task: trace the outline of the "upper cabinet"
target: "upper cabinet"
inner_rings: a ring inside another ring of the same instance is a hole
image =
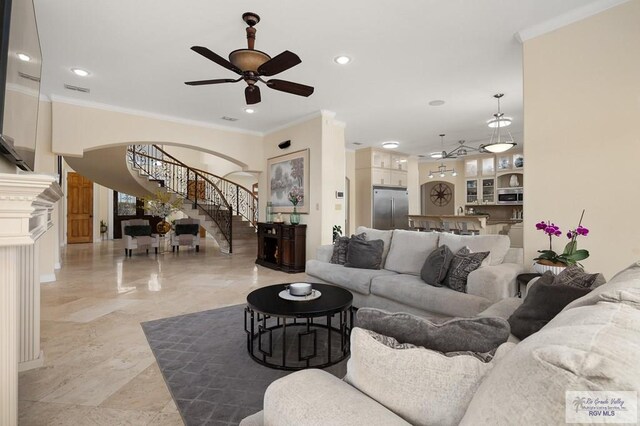
[[[367,174],[370,178],[372,185],[408,186],[407,170],[408,171],[409,156],[404,154],[379,150],[371,148],[367,148],[356,151],[356,170],[368,170]]]
[[[510,172],[514,170],[522,170],[524,167],[524,157],[522,153],[510,153],[505,153],[496,155],[496,170],[498,174],[506,172]]]
[[[505,173],[521,172],[524,168],[524,157],[522,153],[512,153],[508,152],[502,154],[481,156],[468,158],[465,161],[465,177],[491,177],[498,176]]]

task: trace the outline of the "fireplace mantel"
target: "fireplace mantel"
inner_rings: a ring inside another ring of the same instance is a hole
[[[51,217],[54,205],[63,195],[56,176],[30,173],[18,174],[10,174],[0,173],[0,246],[12,246],[33,244],[52,224]]]
[[[42,365],[44,360],[40,347],[40,287],[37,257],[38,249],[36,240],[52,225],[52,214],[55,204],[63,194],[55,176],[30,173],[12,174],[0,173],[0,425],[16,425],[18,404],[18,372],[21,364],[24,368],[34,368]]]

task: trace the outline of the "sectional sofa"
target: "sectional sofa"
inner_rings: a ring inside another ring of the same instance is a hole
[[[637,362],[640,349],[640,261],[619,273],[610,281],[571,303],[541,330],[516,344],[506,343],[497,350],[505,349],[484,368],[488,371],[477,385],[463,396],[461,391],[448,394],[447,404],[462,403],[455,410],[457,415],[440,421],[437,416],[444,410],[452,411],[450,404],[444,407],[434,404],[440,395],[434,395],[432,383],[426,379],[416,383],[425,390],[415,391],[416,378],[433,371],[434,366],[427,363],[414,363],[405,377],[397,374],[405,363],[393,363],[394,355],[383,355],[394,349],[365,347],[357,338],[360,329],[355,328],[351,336],[352,356],[347,366],[349,378],[368,365],[375,367],[377,382],[387,380],[388,386],[378,386],[374,392],[360,389],[321,370],[303,370],[280,379],[269,385],[264,398],[264,411],[244,419],[241,426],[310,425],[331,425],[352,426],[366,424],[372,426],[450,424],[473,425],[544,425],[574,423],[573,416],[583,416],[579,423],[602,422],[602,418],[583,419],[587,410],[571,391],[604,391],[612,402],[615,391],[632,392],[623,397],[628,413],[617,412],[617,419],[621,421],[620,415],[632,416],[626,423],[640,424],[637,407],[640,390],[640,369]],[[458,385],[462,377],[447,371],[433,377],[441,391]],[[505,300],[491,307],[487,314],[507,316],[517,307],[517,300]],[[425,348],[396,350],[400,359],[402,351],[429,351]],[[413,391],[408,393],[399,383],[406,383]],[[432,356],[433,363],[443,359]]]
[[[516,295],[516,277],[525,270],[523,263],[523,249],[510,247],[509,237],[502,235],[487,235],[465,236],[436,232],[421,232],[400,230],[384,231],[362,227],[356,230],[357,234],[365,233],[367,240],[382,239],[384,244],[382,269],[377,270],[350,268],[330,263],[333,245],[320,246],[317,251],[317,258],[306,262],[306,272],[310,282],[322,282],[341,286],[351,291],[354,298],[353,305],[357,307],[372,307],[395,312],[407,312],[428,317],[470,317],[476,315],[497,301]],[[439,246],[445,244],[454,252],[466,246],[473,252],[491,252],[480,268],[468,274],[467,293],[458,292],[445,287],[436,287],[421,281],[420,272],[427,256]]]

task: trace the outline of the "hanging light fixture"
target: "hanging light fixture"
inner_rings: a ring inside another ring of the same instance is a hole
[[[451,176],[456,177],[457,173],[454,168],[449,170],[442,162],[438,167],[438,170],[434,172],[430,170],[428,177],[430,179],[434,178],[434,173],[437,173],[441,179],[445,177],[447,172],[451,172]],[[444,150],[444,142],[443,137],[444,139],[445,134],[440,134],[442,150],[442,158],[446,158],[447,154]]]
[[[511,118],[505,117],[500,108],[500,99],[505,95],[500,93],[493,96],[497,99],[498,109],[497,113],[493,114],[493,119],[488,121],[488,126],[494,129],[489,143],[480,146],[480,152],[500,153],[504,152],[516,146],[512,136],[509,131],[506,131],[508,138],[502,139],[501,129],[511,124]]]

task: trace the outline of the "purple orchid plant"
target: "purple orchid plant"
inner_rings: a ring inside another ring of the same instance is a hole
[[[562,231],[554,223],[542,221],[536,224],[536,229],[544,232],[549,238],[549,250],[539,250],[540,255],[533,260],[537,261],[541,260],[556,264],[558,263],[566,265],[575,265],[580,261],[589,257],[589,253],[586,249],[577,249],[577,238],[580,236],[586,237],[590,231],[586,227],[582,226],[582,221],[585,211],[583,210],[578,226],[574,229],[567,232],[566,235],[569,240],[562,253],[558,254],[552,249],[553,237],[558,237],[562,235]]]

